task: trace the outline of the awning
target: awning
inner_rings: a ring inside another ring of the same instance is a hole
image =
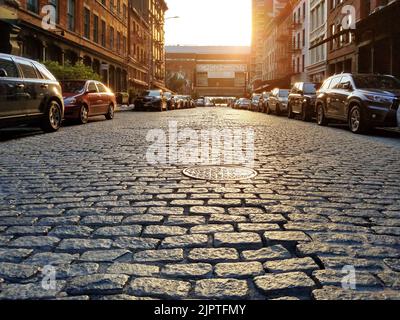
[[[12,25],[16,25],[18,21],[18,15],[16,9],[12,9],[8,6],[4,5],[0,5],[0,21],[7,24]]]

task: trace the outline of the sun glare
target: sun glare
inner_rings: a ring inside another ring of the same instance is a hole
[[[251,42],[251,0],[166,0],[170,10],[166,12],[167,21],[166,19],[166,45],[229,45],[248,46]],[[179,19],[168,19],[168,17],[174,17],[179,15]]]

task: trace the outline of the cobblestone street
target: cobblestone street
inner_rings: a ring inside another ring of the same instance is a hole
[[[366,136],[352,134],[342,126],[319,127],[315,124],[227,108],[198,108],[160,113],[119,112],[113,121],[104,121],[102,117],[82,126],[67,125],[55,134],[6,129],[0,131],[0,299],[193,299],[400,299],[400,134],[378,130]],[[255,178],[238,182],[209,182],[185,177],[181,171],[188,166],[148,164],[145,157],[149,144],[146,140],[147,131],[155,128],[168,130],[169,121],[178,121],[178,127],[195,129],[252,127],[255,133]],[[356,269],[356,290],[342,289],[346,267]],[[43,287],[43,278],[48,276],[48,265],[55,266],[57,288]]]

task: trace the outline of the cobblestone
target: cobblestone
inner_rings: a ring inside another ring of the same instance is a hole
[[[75,277],[67,284],[66,288],[66,292],[73,295],[82,295],[89,294],[87,295],[115,294],[122,293],[123,288],[129,277],[125,275],[96,274],[94,275],[90,275]]]
[[[211,275],[213,270],[212,265],[205,263],[193,263],[191,264],[168,264],[163,267],[161,274],[165,276],[181,278],[188,278],[190,279],[207,277]]]
[[[220,263],[215,266],[215,273],[217,277],[226,278],[249,278],[260,275],[264,274],[263,265],[259,262],[241,262],[239,263]]]
[[[399,299],[400,192],[399,181],[400,142],[397,135],[387,135],[377,131],[372,135],[353,135],[341,128],[323,127],[278,117],[223,108],[199,108],[158,114],[135,112],[118,113],[113,121],[93,121],[87,126],[67,126],[52,134],[31,133],[19,135],[19,129],[1,132],[0,223],[0,299],[184,299],[202,298],[211,299]],[[206,128],[254,128],[255,168],[259,174],[256,178],[243,181],[206,181],[190,179],[181,173],[185,165],[165,164],[150,165],[145,158],[149,143],[145,140],[148,130],[155,128],[168,130],[170,119],[179,119],[179,126],[200,130]],[[40,285],[41,268],[50,264],[56,268],[58,288],[51,292],[43,290]],[[341,290],[343,266],[355,266],[357,290]]]
[[[196,297],[200,298],[209,299],[246,299],[249,293],[249,289],[247,284],[245,280],[225,279],[204,279],[196,282],[195,287],[194,293]]]
[[[246,232],[242,232],[238,233],[216,233],[214,236],[214,245],[217,247],[225,247],[246,248],[258,248],[262,247],[262,243],[261,238],[258,234],[254,233]]]
[[[143,296],[150,296],[162,298],[173,299],[181,299],[187,297],[189,293],[191,286],[189,282],[182,281],[153,278],[138,278],[134,280],[130,283],[129,292],[134,295]]]
[[[308,277],[305,273],[301,272],[290,272],[292,273],[278,274],[269,274],[262,276],[256,277],[254,281],[256,287],[268,296],[283,295],[302,294],[307,293],[316,287],[316,285],[312,279]]]
[[[190,251],[188,257],[189,260],[199,262],[201,261],[204,262],[214,263],[228,261],[235,261],[239,259],[239,255],[236,249],[230,248],[195,248]]]
[[[319,267],[311,258],[308,257],[304,258],[297,258],[275,261],[269,261],[264,264],[264,268],[269,272],[274,273],[283,273],[288,272],[301,271],[310,274],[315,270],[319,270]]]

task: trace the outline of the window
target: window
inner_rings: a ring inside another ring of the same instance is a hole
[[[109,35],[110,43],[110,48],[113,49],[114,49],[114,28],[112,27],[110,27],[110,37]]]
[[[38,14],[39,14],[39,0],[28,0],[27,3],[27,9],[32,12]]]
[[[107,93],[108,91],[106,87],[102,84],[101,83],[97,83],[98,92],[103,93]]]
[[[37,73],[36,72],[34,67],[30,62],[22,60],[16,60],[16,61],[22,72],[24,78],[31,79],[37,79],[39,78]]]
[[[88,87],[87,91],[88,90],[90,92],[98,92],[98,90],[95,83],[93,82],[89,82]]]
[[[104,48],[106,45],[106,23],[103,19],[101,23],[102,26],[101,29],[101,44]]]
[[[94,40],[97,44],[99,40],[98,32],[99,34],[98,30],[99,26],[99,19],[97,15],[94,15],[93,18],[93,42]]]
[[[44,79],[51,80],[56,80],[54,76],[42,65],[38,63],[35,63],[35,66],[40,73]]]
[[[68,30],[73,31],[75,31],[75,0],[68,0],[67,7],[67,26]]]
[[[88,8],[84,8],[84,37],[88,39],[90,39],[90,12]]]
[[[338,84],[340,83],[340,79],[341,79],[340,77],[336,77],[332,79],[329,86],[329,89],[336,89]]]
[[[6,77],[11,78],[18,78],[19,76],[18,71],[15,65],[11,60],[0,58],[0,69],[3,69],[6,73],[7,74]]]

